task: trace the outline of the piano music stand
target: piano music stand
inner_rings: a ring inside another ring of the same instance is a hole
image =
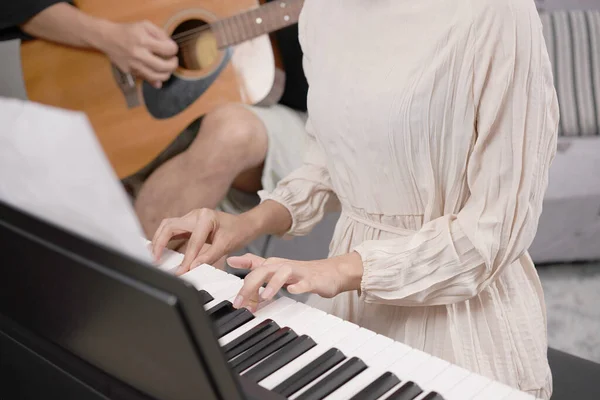
[[[274,394],[245,380],[230,369],[219,346],[212,323],[206,314],[196,289],[185,281],[138,261],[68,232],[0,202],[0,248],[3,260],[0,286],[0,399],[131,399],[180,400],[189,399],[220,400],[265,399]]]

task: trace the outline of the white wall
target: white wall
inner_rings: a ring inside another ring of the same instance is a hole
[[[535,0],[536,3],[540,8],[549,10],[558,9],[595,9],[600,10],[600,0]]]

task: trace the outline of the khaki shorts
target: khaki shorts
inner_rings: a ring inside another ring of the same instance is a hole
[[[272,191],[280,180],[302,165],[307,141],[307,135],[305,131],[306,113],[295,110],[283,105],[278,104],[270,107],[245,106],[251,111],[264,123],[268,137],[268,147],[261,180],[263,189],[267,191]],[[259,204],[259,198],[257,194],[250,194],[231,189],[218,208],[229,213],[238,214],[246,211]]]

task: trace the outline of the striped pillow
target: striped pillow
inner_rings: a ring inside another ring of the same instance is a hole
[[[550,58],[553,65],[553,71],[560,109],[561,116],[559,128],[559,136],[600,136],[600,11],[568,10],[570,11],[556,11],[540,12],[546,42]]]

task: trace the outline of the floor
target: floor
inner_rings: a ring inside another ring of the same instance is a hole
[[[538,266],[538,271],[544,289],[547,308],[549,345],[560,350],[600,363],[600,261],[586,264],[570,264],[546,266]]]

